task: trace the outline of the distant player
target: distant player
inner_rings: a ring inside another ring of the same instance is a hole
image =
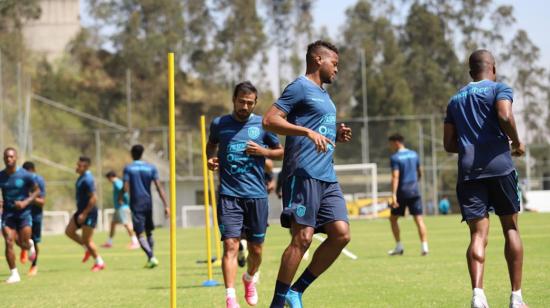
[[[404,144],[404,137],[398,134],[394,134],[388,138],[390,148],[393,153],[390,159],[390,164],[392,172],[391,179],[392,192],[391,213],[390,218],[391,227],[396,243],[396,247],[388,252],[389,255],[402,255],[404,251],[400,238],[400,231],[398,223],[398,218],[405,215],[405,209],[409,208],[409,213],[413,216],[421,242],[421,255],[426,256],[428,253],[427,230],[423,220],[423,215],[422,201],[418,185],[418,181],[422,174],[420,166],[419,158],[416,152],[406,148]]]
[[[104,261],[98,252],[95,244],[93,241],[93,234],[97,223],[98,215],[98,210],[96,206],[97,201],[97,197],[94,177],[89,169],[91,163],[91,159],[85,156],[81,156],[77,163],[76,172],[79,176],[76,182],[76,203],[77,209],[66,228],[65,232],[67,236],[78,244],[84,247],[85,253],[84,257],[81,262],[85,263],[91,255],[95,260],[94,266],[91,268],[94,273],[102,270],[106,267]],[[77,232],[78,229],[82,229],[82,233],[80,236]]]
[[[164,191],[160,182],[157,168],[153,165],[141,160],[144,151],[144,147],[138,144],[131,147],[131,154],[134,161],[124,168],[124,190],[130,194],[130,208],[132,212],[132,223],[140,245],[147,256],[146,268],[155,268],[159,263],[153,252],[154,246],[153,231],[155,227],[153,220],[153,204],[151,190],[151,184],[154,183],[163,204],[165,214],[168,218],[169,210]],[[123,195],[119,193],[119,202],[123,201]]]
[[[301,297],[306,288],[333,263],[350,240],[350,234],[346,204],[333,167],[333,155],[336,141],[345,142],[351,140],[351,129],[342,124],[336,125],[336,107],[322,84],[332,83],[338,71],[338,49],[333,45],[324,41],[316,41],[308,46],[306,57],[307,68],[305,75],[299,77],[286,87],[281,96],[267,112],[263,121],[264,127],[270,131],[286,136],[283,170],[283,198],[284,210],[281,216],[281,222],[284,227],[291,229],[292,238],[282,257],[271,307],[283,307],[285,301],[292,307],[302,307]],[[304,254],[310,245],[314,232],[325,232],[329,236],[316,250],[310,264],[296,282],[290,286]]]
[[[483,279],[485,260],[485,249],[488,241],[489,223],[488,211],[492,208],[500,219],[506,243],[504,248],[511,284],[510,308],[527,307],[522,298],[521,288],[523,257],[523,249],[518,227],[518,213],[520,209],[520,198],[518,190],[518,176],[511,157],[524,155],[524,146],[519,139],[512,110],[513,92],[509,86],[496,81],[495,59],[488,50],[477,50],[470,55],[469,60],[470,75],[474,81],[460,89],[449,101],[444,127],[444,146],[447,152],[458,153],[458,173],[457,194],[463,218],[470,228],[471,240],[467,252],[467,259],[473,293],[471,307],[489,307],[483,289]]]
[[[257,103],[257,90],[250,82],[246,81],[236,85],[233,94],[233,113],[216,118],[211,123],[209,140],[207,146],[208,166],[210,170],[220,170],[220,180],[218,210],[218,219],[224,247],[224,255],[222,261],[222,267],[226,292],[226,308],[239,307],[236,299],[235,282],[237,270],[237,257],[239,249],[239,242],[242,234],[246,235],[248,254],[247,261],[248,267],[242,278],[245,290],[245,300],[250,305],[257,305],[258,297],[255,285],[257,280],[257,274],[262,258],[262,250],[267,227],[268,213],[268,204],[264,166],[266,159],[282,159],[283,149],[276,135],[266,131],[262,127],[262,117],[252,113]]]
[[[39,252],[39,247],[38,245],[41,241],[42,221],[43,215],[43,208],[45,204],[46,191],[44,178],[38,174],[36,172],[35,166],[33,162],[27,161],[21,166],[26,170],[34,175],[34,179],[39,188],[39,193],[34,200],[31,205],[32,225],[32,235],[31,237],[34,243],[35,251],[35,256],[28,274],[30,276],[36,276],[38,269],[37,264]],[[26,250],[23,249],[21,252],[22,255],[26,255]],[[20,258],[25,260],[25,257]]]
[[[21,248],[28,251],[28,255],[30,262],[34,261],[35,255],[34,241],[31,239],[32,233],[32,222],[31,205],[40,192],[36,183],[33,175],[25,170],[17,167],[17,151],[13,148],[5,148],[3,156],[5,169],[0,172],[0,187],[2,191],[3,198],[2,231],[5,242],[5,257],[11,272],[9,278],[5,281],[8,283],[16,283],[20,281],[20,276],[16,267],[14,245],[17,239]]]
[[[133,226],[131,220],[131,212],[129,206],[129,194],[124,192],[124,182],[118,177],[114,171],[110,171],[106,174],[106,178],[112,183],[113,193],[113,200],[115,212],[111,222],[109,238],[101,247],[107,248],[111,248],[117,224],[122,224],[127,231],[131,239],[131,243],[128,246],[129,249],[136,249],[140,247],[136,236],[133,230]],[[119,195],[123,193],[122,202],[119,201]]]

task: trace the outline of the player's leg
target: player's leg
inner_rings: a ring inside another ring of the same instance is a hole
[[[8,219],[10,218],[5,218],[3,222],[4,226],[3,225],[2,231],[5,243],[5,255],[7,263],[9,268],[12,272],[12,275],[16,274],[18,276],[15,260],[15,254],[14,249],[16,233],[15,229],[7,225]],[[14,272],[13,270],[15,270],[15,274]]]
[[[115,233],[117,221],[118,220],[114,217],[117,215],[115,211],[115,214],[110,224],[110,228],[109,237],[105,243],[101,245],[101,247],[106,248],[111,248],[112,246],[113,240]]]
[[[138,241],[142,249],[145,253],[147,257],[147,262],[145,267],[149,267],[149,261],[153,256],[153,254],[145,233],[145,212],[133,211],[132,214],[132,220],[136,234],[138,238]]]
[[[20,241],[21,248],[27,251],[28,251],[28,255],[29,259],[31,262],[35,260],[36,255],[36,251],[34,245],[34,243],[31,238],[32,234],[32,229],[30,221],[30,216],[29,214],[28,222],[30,223],[21,225],[19,229],[18,228],[17,236],[19,237]]]
[[[422,201],[420,197],[415,197],[407,200],[407,205],[416,225],[419,236],[421,243],[421,255],[426,256],[428,253],[427,229],[424,222],[423,215]]]
[[[486,299],[483,289],[483,280],[485,260],[485,251],[488,243],[489,221],[488,217],[484,217],[482,218],[468,220],[468,224],[470,231],[470,243],[466,253],[468,268],[471,280],[472,289],[473,289],[472,307],[482,307],[487,306]]]
[[[395,208],[391,208],[390,215],[389,219],[392,233],[396,243],[396,245],[394,249],[388,251],[388,255],[392,256],[395,255],[401,255],[405,252],[400,238],[400,230],[398,222],[399,217],[403,217],[405,213],[405,210],[407,206],[406,200],[398,200],[399,207]]]
[[[131,244],[127,247],[131,249],[135,249],[139,248],[139,245],[138,240],[135,234],[132,222],[130,218],[131,214],[130,213],[130,209],[128,208],[124,208],[120,210],[124,212],[121,213],[122,217],[122,222],[127,232],[131,239]]]
[[[30,269],[29,272],[29,276],[33,276],[37,274],[37,266],[39,251],[39,245],[38,245],[41,241],[42,218],[42,214],[33,216],[32,229],[32,233],[31,237],[33,241],[34,245],[35,252],[35,256]]]
[[[92,267],[92,271],[96,272],[97,271],[103,270],[105,266],[102,258],[99,254],[96,246],[93,241],[93,237],[95,225],[91,224],[87,224],[82,226],[82,239],[84,243],[91,255],[95,260],[94,266]]]
[[[66,236],[68,237],[81,246],[84,246],[84,244],[81,237],[76,231],[80,228],[76,220],[78,215],[75,213],[66,228],[65,231]]]

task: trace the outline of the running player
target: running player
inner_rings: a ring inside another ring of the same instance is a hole
[[[9,283],[16,283],[20,281],[20,276],[17,269],[15,261],[14,243],[17,239],[21,248],[28,251],[28,258],[34,262],[35,254],[34,242],[31,238],[32,234],[32,224],[31,205],[40,192],[32,174],[21,168],[17,168],[17,151],[12,147],[4,149],[3,157],[5,166],[4,170],[0,171],[0,188],[2,189],[3,201],[2,226],[2,231],[5,241],[5,254],[6,260],[10,269],[10,275],[6,282]]]
[[[518,190],[518,176],[511,157],[524,155],[525,149],[519,138],[512,110],[513,92],[509,86],[496,81],[496,72],[495,59],[488,50],[477,50],[469,56],[470,77],[474,80],[453,95],[448,103],[444,127],[444,146],[447,152],[458,153],[458,172],[457,195],[460,205],[463,221],[467,221],[470,231],[470,244],[467,251],[467,262],[473,290],[471,307],[489,307],[483,289],[483,279],[485,260],[485,251],[488,240],[489,222],[489,209],[493,209],[500,220],[505,240],[504,254],[507,262],[511,285],[510,308],[527,307],[522,298],[521,288],[523,257],[523,249],[518,227],[518,213],[520,209],[520,198]]]
[[[81,262],[85,263],[90,256],[94,257],[95,261],[92,271],[97,272],[105,269],[105,264],[98,252],[95,244],[93,241],[93,234],[97,223],[98,215],[98,210],[96,206],[97,198],[94,178],[89,168],[91,164],[91,159],[82,155],[77,162],[76,172],[79,176],[76,182],[76,203],[77,209],[66,228],[65,232],[68,237],[84,248],[85,254]],[[82,229],[82,236],[77,233],[77,229]]]
[[[40,191],[37,197],[36,197],[31,205],[32,225],[32,239],[34,244],[35,250],[35,256],[28,274],[30,276],[36,276],[38,269],[37,264],[39,252],[39,247],[38,245],[41,241],[42,221],[43,215],[43,209],[45,202],[46,191],[45,188],[45,182],[43,177],[36,173],[35,166],[33,162],[28,161],[22,164],[22,168],[34,175],[34,179]],[[22,260],[26,258],[26,250],[23,249],[21,252],[22,257],[21,258]]]
[[[388,138],[390,147],[393,154],[390,159],[390,163],[392,172],[391,180],[392,186],[392,196],[390,221],[392,232],[396,242],[396,247],[388,252],[389,255],[402,255],[404,251],[403,246],[400,240],[400,231],[398,223],[398,218],[405,215],[405,209],[408,208],[410,215],[412,215],[416,224],[421,242],[421,255],[426,256],[428,253],[427,230],[422,217],[423,210],[421,197],[418,185],[418,181],[422,174],[418,155],[416,152],[406,148],[404,144],[404,137],[398,134],[394,134]]]
[[[132,212],[132,223],[140,245],[147,256],[146,268],[153,268],[158,266],[158,260],[154,255],[153,250],[154,246],[153,231],[155,227],[153,220],[153,206],[151,190],[151,183],[154,183],[164,206],[165,215],[168,217],[169,211],[164,191],[159,181],[158,171],[155,166],[141,160],[144,151],[144,147],[138,144],[131,147],[131,154],[134,161],[124,168],[124,191],[129,193],[130,197],[130,208]],[[123,198],[123,194],[119,194],[119,203],[122,203]]]
[[[128,246],[129,249],[136,249],[140,247],[136,236],[133,230],[133,226],[131,220],[131,213],[129,207],[129,198],[128,194],[124,192],[124,182],[118,177],[114,171],[110,171],[104,176],[112,183],[113,193],[113,200],[115,212],[111,222],[109,239],[101,246],[105,248],[111,248],[117,224],[122,224],[127,231],[131,239],[131,242]],[[123,192],[122,203],[119,202],[119,195]]]
[[[241,234],[245,234],[248,245],[247,270],[242,277],[245,289],[245,300],[250,305],[257,305],[258,297],[255,285],[257,280],[257,273],[262,259],[262,249],[267,227],[268,213],[268,204],[265,174],[265,158],[281,160],[283,155],[283,149],[276,135],[266,131],[262,127],[262,117],[252,113],[257,103],[257,90],[250,82],[246,81],[236,85],[233,94],[233,113],[216,118],[211,123],[209,140],[207,146],[208,166],[210,170],[220,170],[220,180],[218,210],[218,216],[224,249],[224,255],[222,261],[222,267],[226,292],[226,304],[228,308],[239,307],[236,299],[235,278],[237,271],[237,258]]]
[[[302,307],[301,297],[306,288],[333,263],[350,240],[350,234],[346,204],[333,167],[333,155],[336,141],[345,142],[351,140],[351,129],[342,124],[336,125],[336,108],[323,84],[332,82],[336,78],[338,61],[338,49],[333,45],[324,41],[316,41],[308,46],[306,57],[307,68],[305,75],[298,78],[286,87],[281,96],[267,112],[262,123],[267,130],[286,136],[283,170],[283,200],[284,208],[281,218],[282,226],[291,229],[292,238],[282,257],[271,307],[283,307],[285,301],[292,307]],[[317,248],[309,265],[297,281],[291,286],[292,281],[304,254],[310,245],[314,232],[324,232],[328,235],[327,239]]]

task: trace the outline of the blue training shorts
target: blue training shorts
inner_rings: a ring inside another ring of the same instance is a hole
[[[223,195],[220,195],[217,210],[217,214],[222,241],[229,238],[240,238],[243,233],[246,237],[247,241],[260,244],[264,242],[268,223],[268,217],[269,211],[267,198],[241,198]]]
[[[73,220],[75,221],[77,228],[81,228],[84,226],[90,227],[91,228],[95,228],[97,224],[98,217],[98,213],[97,208],[94,208],[94,209],[90,211],[82,224],[78,224],[78,216],[82,213],[78,211],[73,215]]]
[[[11,229],[18,230],[22,229],[26,227],[32,227],[32,217],[30,209],[26,209],[22,210],[4,210],[2,217],[2,227],[7,227]]]
[[[405,209],[408,208],[409,210],[409,214],[414,216],[423,214],[422,201],[421,196],[416,196],[418,197],[406,198],[398,198],[397,203],[398,201],[399,207],[397,208],[391,208],[391,215],[396,216],[404,216],[405,214]]]
[[[520,195],[518,183],[518,176],[515,170],[505,176],[487,178],[458,182],[457,187],[457,196],[460,204],[460,208],[462,213],[463,221],[467,221],[479,218],[487,217],[489,211],[494,210],[497,216],[510,215],[519,212],[520,208]]]
[[[31,237],[34,243],[40,243],[41,241],[42,222],[43,218],[43,213],[38,213],[40,214],[32,214],[32,237]]]
[[[153,221],[153,217],[152,210],[147,210],[145,211],[132,211],[132,221],[134,230],[137,235],[138,235],[144,232],[148,234],[154,230],[155,226]]]
[[[347,208],[345,200],[339,184],[322,181],[316,179],[298,176],[292,176],[286,180],[283,186],[283,211],[281,215],[281,223],[283,227],[290,228],[292,220],[301,225],[309,226],[314,228],[316,232],[323,232],[323,226],[328,223],[335,221],[343,221],[348,222]]]

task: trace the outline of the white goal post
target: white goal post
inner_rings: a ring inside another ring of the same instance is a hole
[[[60,234],[64,233],[65,229],[68,224],[70,220],[70,216],[69,212],[65,211],[43,211],[42,231],[44,235],[56,234]]]

